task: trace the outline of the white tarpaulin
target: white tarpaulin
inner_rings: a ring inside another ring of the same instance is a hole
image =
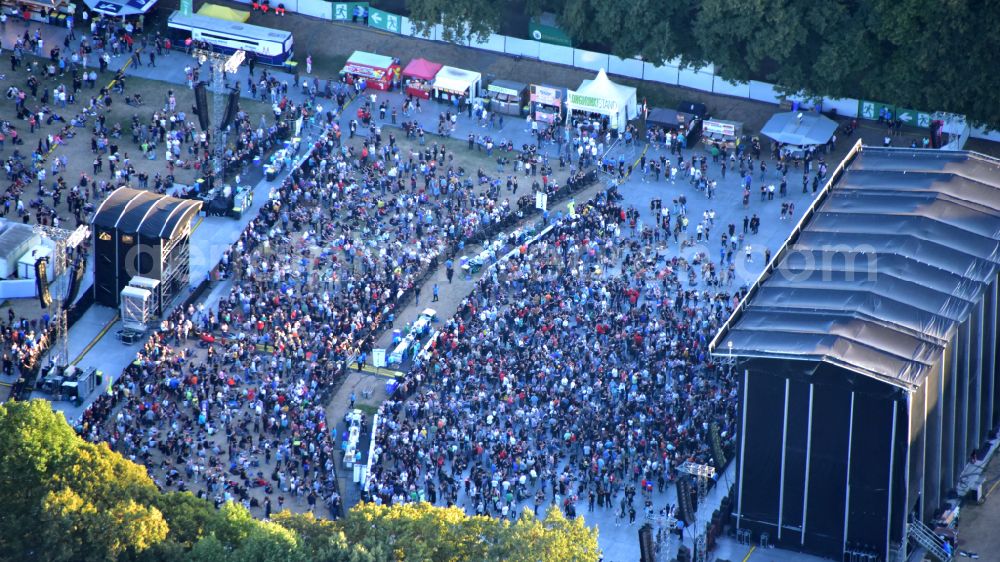
[[[608,78],[605,70],[601,69],[594,80],[584,80],[576,91],[567,91],[567,107],[572,111],[581,111],[606,115],[610,118],[610,127],[620,131],[624,130],[628,121],[638,116],[637,92],[635,88],[615,83]]]
[[[467,94],[471,97],[478,97],[482,77],[480,73],[443,65],[434,78],[433,88],[440,91],[457,95]]]
[[[821,145],[829,141],[836,131],[838,126],[836,122],[822,115],[811,112],[784,112],[773,115],[761,130],[761,133],[781,143],[799,146]]]

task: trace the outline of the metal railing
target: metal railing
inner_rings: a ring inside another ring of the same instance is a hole
[[[953,554],[949,554],[944,545],[944,541],[934,534],[933,531],[918,519],[914,519],[908,523],[908,537],[926,550],[931,555],[938,559],[941,562],[950,562],[953,558]]]

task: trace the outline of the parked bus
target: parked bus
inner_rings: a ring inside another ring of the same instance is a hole
[[[232,53],[241,49],[256,55],[256,60],[262,64],[281,65],[292,57],[293,36],[291,32],[224,20],[195,14],[191,15],[183,15],[178,11],[174,11],[167,21],[173,39],[180,44],[188,38],[210,44],[215,52]]]

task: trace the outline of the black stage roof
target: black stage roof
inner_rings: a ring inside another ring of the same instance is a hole
[[[964,321],[1000,269],[1000,161],[971,152],[863,147],[824,191],[713,342],[713,351],[720,357],[731,356],[827,362],[908,389],[920,384],[934,360],[941,355],[954,327]]]
[[[200,209],[202,204],[200,200],[181,199],[122,186],[109,195],[97,210],[92,221],[93,225],[108,228],[116,228],[123,232],[140,234],[145,236],[172,239],[177,235],[178,228],[190,220]]]

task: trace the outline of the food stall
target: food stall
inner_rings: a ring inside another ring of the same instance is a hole
[[[694,114],[665,108],[653,108],[648,113],[645,120],[647,129],[659,128],[667,132],[675,132],[684,135],[687,140],[687,146],[691,146],[697,141],[702,130],[702,120]]]
[[[564,101],[566,97],[564,88],[542,85],[536,85],[534,84],[530,86],[530,94],[531,110],[534,120],[551,124],[555,123],[561,119]]]
[[[584,80],[576,91],[567,91],[567,111],[579,125],[591,128],[595,131],[605,126],[609,129],[621,132],[625,130],[628,121],[639,116],[636,88],[613,83],[602,68],[594,80]]]
[[[350,56],[340,74],[346,76],[347,84],[354,84],[355,80],[365,80],[366,87],[384,91],[390,89],[394,79],[401,70],[397,60],[388,56],[374,54],[361,51],[356,51]]]
[[[432,91],[432,84],[436,76],[442,67],[441,64],[432,62],[422,58],[417,58],[410,61],[402,72],[406,94],[423,99],[429,99]]]
[[[465,96],[470,99],[478,97],[480,92],[482,78],[481,73],[461,69],[449,66],[442,66],[432,83],[436,98],[449,100],[457,96]]]
[[[528,87],[526,84],[507,80],[494,80],[487,88],[486,96],[490,102],[490,109],[494,112],[510,115],[520,116],[526,104]]]
[[[3,0],[2,8],[12,20],[20,20],[26,16],[33,21],[65,26],[66,17],[73,16],[77,6],[67,0],[22,0],[15,2],[11,0]]]
[[[702,122],[702,140],[708,146],[715,144],[721,148],[725,147],[730,150],[735,150],[737,144],[737,140],[741,138],[743,134],[743,124],[740,122],[717,119],[709,119]]]

